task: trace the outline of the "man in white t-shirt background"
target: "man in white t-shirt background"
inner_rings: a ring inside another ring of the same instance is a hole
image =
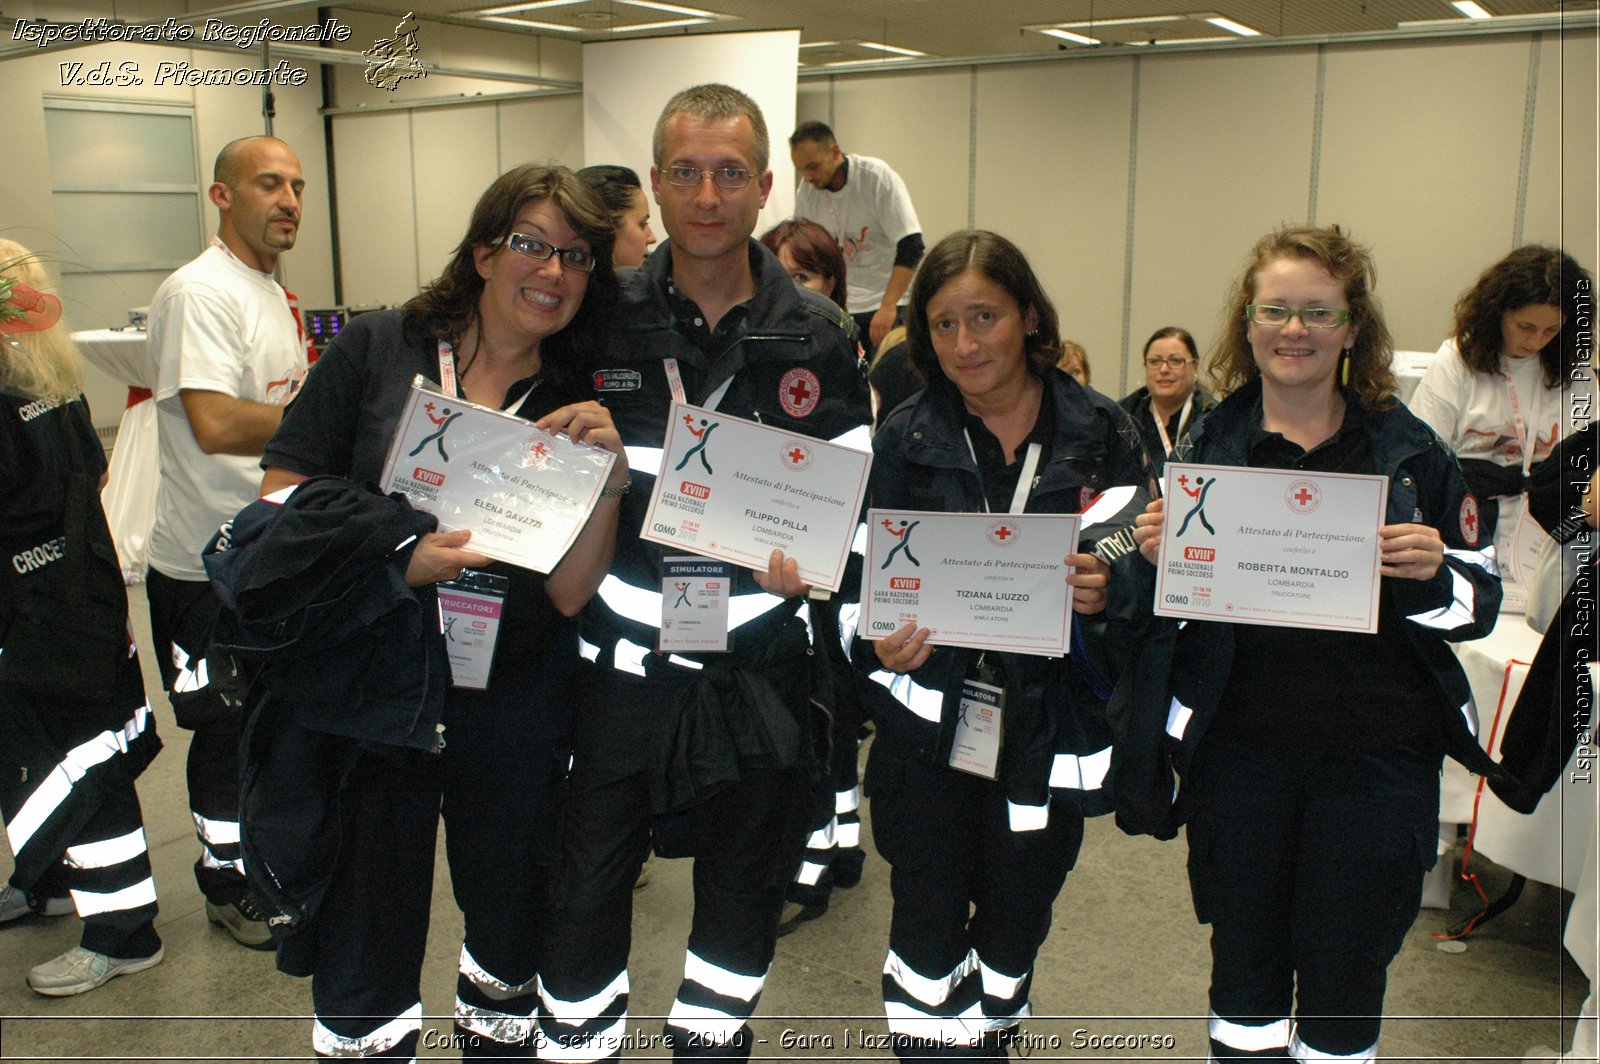
[[[818,121],[802,123],[789,138],[792,162],[802,179],[796,193],[795,216],[821,224],[839,243],[847,263],[847,310],[856,320],[859,336],[869,340],[868,355],[903,316],[907,290],[924,249],[921,227],[903,179],[884,161],[873,157],[843,153],[830,127]]]
[[[271,949],[272,938],[243,876],[238,823],[240,713],[215,694],[206,657],[218,604],[200,560],[201,551],[222,524],[257,497],[262,474],[257,459],[281,421],[282,409],[307,369],[307,347],[286,293],[272,276],[281,253],[294,247],[300,223],[304,182],[298,158],[285,142],[259,135],[232,141],[218,155],[208,196],[221,215],[216,236],[204,252],[169,276],[156,292],[149,314],[149,345],[154,368],[161,474],[154,527],[150,539],[147,587],[155,650],[178,724],[194,731],[186,766],[190,803],[202,849],[195,868],[209,918],[249,948]]]

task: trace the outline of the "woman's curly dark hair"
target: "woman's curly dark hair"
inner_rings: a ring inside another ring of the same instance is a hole
[[[1394,344],[1375,294],[1376,272],[1370,249],[1352,240],[1337,224],[1324,227],[1286,226],[1266,235],[1253,247],[1244,272],[1233,285],[1219,337],[1211,352],[1208,376],[1218,396],[1225,395],[1260,376],[1249,337],[1248,304],[1254,302],[1257,272],[1279,258],[1301,259],[1317,264],[1342,285],[1356,339],[1349,350],[1348,392],[1363,409],[1381,409],[1395,403],[1396,384],[1391,367]]]
[[[560,210],[569,224],[587,242],[595,260],[581,306],[568,327],[541,344],[541,363],[555,374],[574,379],[580,375],[582,363],[601,343],[618,295],[618,284],[611,260],[615,233],[611,215],[595,191],[565,166],[527,164],[502,174],[484,191],[473,210],[466,233],[443,272],[403,306],[403,331],[408,342],[422,344],[442,339],[458,345],[477,319],[484,280],[478,273],[474,255],[478,248],[499,247],[511,231],[519,212],[530,202],[548,200]]]
[[[1482,273],[1474,285],[1459,298],[1454,309],[1455,338],[1464,363],[1477,373],[1499,373],[1504,346],[1502,324],[1504,313],[1529,305],[1553,306],[1564,314],[1563,326],[1539,354],[1546,388],[1558,388],[1579,360],[1579,317],[1587,317],[1593,298],[1593,278],[1569,255],[1558,247],[1529,245],[1518,248]]]

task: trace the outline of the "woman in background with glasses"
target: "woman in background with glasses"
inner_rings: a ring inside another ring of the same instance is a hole
[[[358,796],[387,825],[369,839],[354,826],[355,854],[344,854],[321,919],[280,943],[279,966],[296,974],[313,974],[317,1050],[327,1055],[368,1055],[379,1049],[413,1057],[420,1020],[399,1011],[415,1006],[431,894],[435,829],[441,794],[452,886],[466,921],[454,1017],[464,1057],[529,1053],[546,858],[554,852],[555,798],[567,761],[571,672],[579,658],[574,618],[599,584],[611,560],[620,498],[628,486],[628,465],[609,413],[595,402],[580,365],[604,334],[616,296],[612,219],[592,190],[565,167],[527,165],[503,174],[484,192],[444,273],[401,308],[355,317],[319,360],[264,453],[263,495],[325,473],[363,484],[377,483],[415,374],[470,402],[501,409],[615,454],[616,460],[595,512],[567,555],[547,577],[476,554],[466,531],[423,534],[410,553],[404,579],[413,587],[454,578],[471,568],[509,580],[487,689],[450,688],[443,709],[443,757],[393,747],[390,755],[362,753],[349,778],[367,784]],[[388,872],[352,867],[370,856]],[[373,1017],[395,1017],[372,1031]],[[329,926],[335,912],[346,926]]]
[[[1385,524],[1376,530],[1380,549],[1379,627],[1376,634],[1254,625],[1159,618],[1140,645],[1172,655],[1167,683],[1146,691],[1136,714],[1166,744],[1151,756],[1170,757],[1183,780],[1174,811],[1170,777],[1129,766],[1120,781],[1146,780],[1150,810],[1166,810],[1187,825],[1190,880],[1197,917],[1211,926],[1210,1057],[1371,1062],[1376,1056],[1387,969],[1419,909],[1423,874],[1434,862],[1440,764],[1446,751],[1478,772],[1495,772],[1471,731],[1469,685],[1447,642],[1477,638],[1493,627],[1501,592],[1476,521],[1476,506],[1447,448],[1394,398],[1391,339],[1375,297],[1371,254],[1334,227],[1281,229],[1259,241],[1233,291],[1211,373],[1224,399],[1175,450],[1173,461],[1334,473],[1379,474],[1390,479]],[[1164,508],[1156,501],[1136,521],[1142,558],[1157,562]],[[1130,558],[1148,604],[1154,570]],[[1150,652],[1137,667],[1155,667],[1159,655]]]
[[[1143,361],[1146,384],[1123,399],[1120,404],[1133,415],[1155,474],[1159,476],[1177,441],[1197,427],[1205,414],[1216,405],[1215,399],[1197,387],[1199,356],[1193,336],[1184,328],[1169,326],[1156,331],[1144,346]]]

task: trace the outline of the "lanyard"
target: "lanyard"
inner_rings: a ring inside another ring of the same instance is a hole
[[[465,398],[458,388],[458,378],[452,344],[445,340],[439,340],[437,346],[439,380],[443,391],[452,397]],[[519,406],[542,381],[535,379],[526,391],[513,393],[508,391],[502,411],[509,413]]]
[[[445,392],[452,397],[459,397],[456,372],[452,346],[448,341],[438,340],[437,353],[440,384]]]
[[[1170,458],[1173,452],[1173,444],[1167,432],[1165,424],[1152,401],[1151,408],[1152,420],[1154,421],[1163,446],[1164,456]],[[1191,392],[1180,411],[1177,429],[1177,435],[1181,438],[1193,404],[1193,393]]]
[[[686,394],[677,358],[666,358],[663,364],[669,387],[674,401],[687,404]],[[706,409],[715,411],[733,382],[731,375],[710,394],[702,405]]]
[[[1517,391],[1511,375],[1508,361],[1503,359],[1502,372],[1505,378],[1512,411],[1513,425],[1518,438],[1522,445],[1523,455],[1523,472],[1525,477],[1529,474],[1533,460],[1533,450],[1536,439],[1529,430],[1521,410]]]
[[[1019,514],[1024,512],[1033,487],[1036,471],[1041,458],[1042,448],[1038,442],[1030,442],[1027,449],[1008,513]],[[975,465],[980,465],[969,433],[964,428],[963,432]],[[986,494],[979,492],[983,499],[985,513],[990,512]]]

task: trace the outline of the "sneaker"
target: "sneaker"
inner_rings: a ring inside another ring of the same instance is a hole
[[[40,899],[7,883],[0,890],[0,924],[8,923],[30,915],[53,917],[73,914],[75,910],[70,896],[51,897]]]
[[[161,962],[165,951],[159,947],[153,955],[141,958],[116,958],[77,946],[54,959],[32,968],[27,975],[28,985],[38,994],[54,997],[71,996],[93,990],[115,977],[144,970]]]
[[[264,915],[254,897],[248,894],[235,901],[219,905],[208,900],[204,906],[209,922],[225,929],[238,943],[252,949],[265,950],[274,948],[274,942]]]

